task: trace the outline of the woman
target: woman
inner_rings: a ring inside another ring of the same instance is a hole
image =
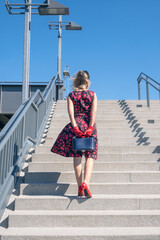
[[[54,153],[56,153],[66,157],[73,157],[73,161],[76,178],[78,186],[78,196],[92,197],[91,193],[89,189],[89,184],[92,172],[93,166],[93,160],[97,159],[98,142],[96,125],[95,121],[97,106],[97,99],[96,94],[88,89],[90,85],[90,77],[88,71],[79,71],[73,80],[74,91],[71,92],[68,96],[68,101],[67,99],[68,107],[68,112],[70,119],[70,123],[66,125],[59,135],[51,150]],[[88,151],[84,153],[80,152],[74,152],[72,144],[72,139],[75,135],[78,137],[84,137],[95,136],[95,151],[92,152]],[[84,180],[82,183],[82,155],[84,155],[86,159],[84,169]]]

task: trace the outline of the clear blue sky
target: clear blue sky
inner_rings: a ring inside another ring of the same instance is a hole
[[[63,21],[73,21],[82,26],[83,31],[62,31],[62,71],[65,65],[69,65],[71,75],[79,70],[86,70],[90,71],[92,84],[90,89],[97,93],[98,99],[137,99],[137,78],[140,72],[144,72],[156,80],[160,82],[160,0],[79,0],[59,0],[59,2],[69,7],[70,11],[70,16],[63,16]],[[55,75],[57,69],[58,35],[57,31],[50,31],[48,25],[48,21],[58,21],[58,16],[37,16],[32,15],[31,32],[30,81],[49,81],[51,77]],[[24,24],[24,15],[9,15],[4,5],[4,1],[1,1],[0,10],[0,81],[22,81],[23,46]],[[154,94],[151,90],[151,98],[158,99],[158,93]],[[143,83],[143,95],[145,98],[145,86]],[[39,2],[42,0],[32,0]]]

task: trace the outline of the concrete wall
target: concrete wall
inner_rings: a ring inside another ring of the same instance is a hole
[[[0,113],[8,113],[12,114],[15,113],[15,112],[21,104],[22,102],[22,84],[9,83],[0,83]],[[48,83],[36,83],[38,84],[33,83],[35,84],[30,84],[29,89],[29,95],[30,97],[35,93],[37,89],[40,89],[41,92],[43,92],[45,88]]]

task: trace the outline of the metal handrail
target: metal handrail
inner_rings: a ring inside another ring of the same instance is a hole
[[[138,85],[138,99],[141,100],[141,91],[140,84],[143,79],[146,83],[146,87],[147,103],[147,107],[150,107],[150,103],[149,90],[149,85],[151,86],[159,92],[160,95],[160,83],[159,83],[152,78],[148,76],[148,75],[142,72],[141,72],[138,77],[137,79]],[[156,86],[157,85],[159,86]]]
[[[7,198],[14,188],[14,184],[17,179],[16,174],[20,171],[25,160],[25,156],[28,152],[29,147],[33,147],[40,142],[51,108],[56,98],[56,84],[57,76],[52,78],[43,93],[42,95],[40,91],[41,90],[37,90],[32,97],[19,107],[18,109],[2,130],[0,133],[0,219],[8,199]]]

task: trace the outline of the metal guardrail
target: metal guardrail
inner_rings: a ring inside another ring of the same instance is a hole
[[[149,90],[149,85],[151,86],[159,92],[160,95],[160,83],[159,83],[147,75],[145,73],[141,72],[137,79],[138,85],[138,99],[141,100],[141,91],[140,84],[143,79],[146,83],[146,87],[147,103],[147,107],[150,107],[150,103]]]
[[[20,106],[13,116],[2,130],[0,133],[0,216],[1,218],[4,209],[11,193],[14,187],[15,182],[17,178],[16,175],[21,169],[21,165],[25,160],[25,155],[27,154],[29,147],[32,147],[39,143],[46,124],[47,119],[54,101],[56,101],[56,84],[57,76],[51,79],[42,95],[38,89],[33,96]]]

